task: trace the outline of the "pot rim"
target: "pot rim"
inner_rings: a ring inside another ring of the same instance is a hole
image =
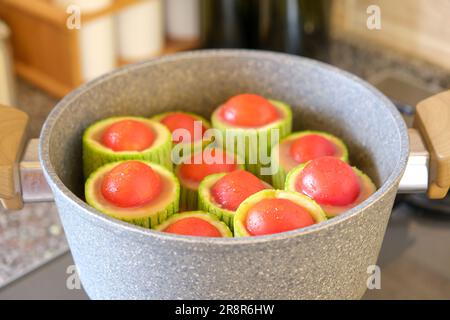
[[[210,49],[178,53],[121,67],[82,85],[67,95],[56,105],[47,118],[41,132],[39,151],[39,157],[47,180],[52,188],[58,190],[65,200],[83,209],[84,218],[99,224],[106,224],[112,229],[125,229],[138,235],[153,237],[163,240],[196,244],[223,245],[235,245],[263,243],[292,238],[316,232],[343,222],[355,216],[383,198],[391,189],[397,186],[405,169],[409,152],[409,143],[406,125],[398,111],[390,100],[373,86],[355,75],[328,64],[312,59],[281,53],[257,50],[235,49]],[[58,177],[51,162],[49,154],[50,138],[53,126],[58,120],[65,108],[82,94],[93,89],[99,84],[134,70],[147,66],[174,61],[211,57],[240,57],[242,56],[256,58],[272,59],[278,61],[288,60],[291,62],[302,61],[349,79],[362,89],[369,91],[389,113],[395,123],[400,139],[400,158],[392,172],[380,188],[367,199],[355,207],[332,219],[303,228],[281,233],[254,237],[228,238],[216,238],[187,236],[164,233],[130,224],[111,217],[93,208],[74,194]]]

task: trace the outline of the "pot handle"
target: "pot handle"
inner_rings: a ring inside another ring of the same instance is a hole
[[[17,210],[23,207],[19,175],[19,163],[27,140],[27,136],[29,117],[26,113],[16,108],[0,105],[0,203],[7,209]]]
[[[442,199],[447,195],[450,185],[450,90],[448,90],[419,102],[416,108],[416,115],[414,121],[413,127],[418,130],[430,154],[429,175],[429,180],[427,194],[430,199]]]

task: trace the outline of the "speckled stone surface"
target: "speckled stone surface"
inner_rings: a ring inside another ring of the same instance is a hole
[[[9,283],[14,280],[60,255],[68,250],[67,244],[57,212],[54,203],[37,203],[35,204],[28,204],[21,210],[16,212],[1,210],[0,213],[0,287]]]
[[[361,298],[366,288],[367,268],[376,262],[396,192],[396,188],[403,171],[408,151],[406,127],[394,106],[376,90],[351,75],[314,61],[280,54],[239,51],[211,51],[182,54],[155,60],[117,71],[77,90],[60,102],[48,118],[43,130],[40,155],[52,186],[70,247],[85,289],[91,298],[140,298],[163,299],[235,298],[340,299]],[[293,106],[295,129],[327,130],[342,137],[352,151],[352,161],[368,173],[380,186],[377,192],[362,204],[334,219],[303,229],[269,236],[234,239],[193,238],[166,234],[140,228],[112,219],[90,208],[82,200],[81,153],[81,133],[92,122],[111,115],[130,114],[147,116],[179,107],[181,100],[184,109],[206,115],[229,96],[249,91],[284,101]]]

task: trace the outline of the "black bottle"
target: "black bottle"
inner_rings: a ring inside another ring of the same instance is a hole
[[[201,0],[201,34],[202,46],[208,48],[254,48],[257,37],[256,13],[252,10],[255,0]]]
[[[304,31],[303,24],[303,16],[301,0],[257,0],[258,10],[258,25],[259,35],[258,48],[263,49],[284,52],[294,54],[302,54],[303,48]]]

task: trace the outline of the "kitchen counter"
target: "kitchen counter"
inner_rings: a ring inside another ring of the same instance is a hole
[[[379,261],[382,274],[382,289],[369,291],[365,297],[373,299],[420,298],[450,299],[450,251],[448,247],[450,240],[450,216],[428,212],[400,203],[393,212]],[[67,267],[72,263],[70,255],[65,255],[59,259],[54,260],[68,251],[68,247],[53,203],[41,203],[39,204],[27,204],[24,209],[18,212],[8,212],[0,208],[0,298],[58,298],[63,297],[82,298],[87,296],[76,290],[61,295],[61,290],[67,290],[61,281],[65,281]],[[413,79],[434,93],[450,87],[450,73],[425,63],[391,52],[368,46],[362,46],[341,39],[332,42],[328,54],[319,58],[371,81],[384,72],[399,73]],[[31,137],[37,137],[47,114],[57,101],[20,79],[18,83],[18,105],[31,115]],[[51,277],[54,271],[58,290],[44,290],[38,286],[29,285]],[[20,277],[41,266],[44,266],[25,277]]]

